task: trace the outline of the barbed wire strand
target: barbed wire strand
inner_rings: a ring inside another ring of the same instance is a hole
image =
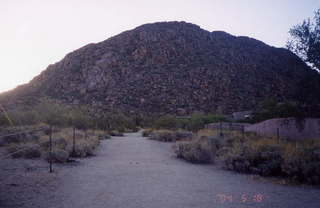
[[[1,159],[5,159],[19,152],[29,149],[33,148],[35,146],[43,144],[48,142],[50,141],[47,141],[39,143],[32,145],[33,146],[23,148],[9,154],[1,158]]]
[[[3,138],[7,137],[20,135],[26,133],[36,132],[39,131],[46,130],[46,127],[45,127],[38,129],[34,130],[24,131],[17,133],[5,135],[0,135],[0,139]]]

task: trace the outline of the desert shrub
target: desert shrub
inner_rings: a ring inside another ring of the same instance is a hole
[[[203,117],[203,115],[194,114],[188,122],[186,126],[187,126],[187,129],[192,131],[196,131],[200,129],[204,128],[205,124]]]
[[[55,157],[60,158],[60,154],[65,155],[63,151],[68,152],[68,157],[73,154],[73,156],[80,157],[84,157],[93,155],[95,149],[99,144],[100,139],[105,139],[110,137],[106,132],[102,131],[95,132],[95,131],[90,132],[82,130],[77,130],[75,136],[75,153],[73,150],[73,128],[53,128],[52,141],[52,148],[54,152]],[[50,145],[49,136],[46,131],[40,131],[32,133],[23,133],[17,137],[16,135],[7,137],[3,145],[5,145],[9,154],[19,150],[24,150],[13,154],[13,157],[22,157],[27,158],[40,157],[41,154],[46,160],[49,157],[48,154],[50,150]],[[16,131],[21,131],[21,129],[26,129],[30,127],[10,127],[8,129],[8,133],[13,133]],[[60,162],[67,160],[54,159],[54,161]],[[33,126],[31,129],[33,129],[37,126]],[[2,144],[3,140],[1,140],[0,143]]]
[[[175,152],[178,158],[182,158],[190,162],[195,163],[209,163],[213,162],[216,148],[212,145],[209,138],[205,136],[196,139],[189,142],[178,142],[175,146]]]
[[[68,112],[67,117],[68,123],[69,125],[67,126],[72,126],[78,129],[85,130],[89,129],[93,129],[95,126],[95,119],[89,115],[89,111],[86,107],[82,106],[81,106],[77,108],[74,108]]]
[[[212,114],[202,115],[204,114],[194,114],[190,117],[182,118],[178,118],[172,115],[166,115],[153,120],[153,124],[151,126],[156,129],[167,129],[171,130],[180,129],[185,129],[189,131],[193,131],[195,132],[199,130],[204,128],[206,124],[222,121],[226,120],[224,116]]]
[[[93,132],[91,133],[86,132],[83,130],[77,130],[75,136],[75,148],[73,148],[73,128],[64,128],[60,129],[56,129],[52,139],[52,144],[53,152],[55,152],[53,156],[54,157],[53,161],[58,162],[67,162],[70,156],[75,157],[85,157],[93,155],[95,149],[99,144],[101,139],[100,135],[108,135],[101,132],[98,134]],[[50,146],[49,137],[46,135],[40,139],[43,157],[48,161]],[[67,156],[65,155],[69,155],[67,159],[63,159]]]
[[[166,142],[171,142],[176,141],[176,137],[173,131],[169,130],[155,130],[157,131],[153,131],[149,138],[153,140],[161,141]]]
[[[255,110],[255,111],[252,116],[249,120],[251,123],[255,123],[274,118],[281,118],[294,117],[294,118],[302,120],[303,118],[312,117],[316,118],[319,117],[319,107],[315,106],[307,106],[303,105],[300,103],[287,100],[280,102],[273,98],[269,98],[261,102]]]
[[[96,127],[105,131],[116,130],[120,132],[132,132],[138,131],[137,125],[136,122],[136,116],[128,116],[121,112],[117,111],[112,111],[110,112],[106,112],[102,113],[99,117],[94,119]]]
[[[69,105],[47,98],[42,98],[35,106],[17,109],[9,111],[4,111],[4,109],[0,108],[0,126],[9,126],[33,125],[39,123],[44,123],[58,127],[70,127],[72,126],[83,130],[90,129],[113,130],[117,130],[121,132],[130,131],[138,131],[137,123],[141,123],[141,119],[139,116],[135,115],[128,116],[119,111],[112,111],[96,113],[92,112],[89,106],[83,105]]]
[[[39,134],[37,133],[30,133],[32,132],[26,133],[21,133],[22,129],[18,128],[10,128],[10,130],[4,134],[8,135],[9,136],[1,137],[0,140],[0,146],[4,146],[10,144],[24,143],[33,142],[37,142],[39,139]],[[29,127],[25,127],[26,129]]]
[[[149,137],[154,130],[155,129],[146,129],[142,131],[142,136],[145,137]]]
[[[0,112],[0,127],[3,127],[10,126],[12,122],[11,121],[9,117],[9,120],[7,116],[4,112]]]
[[[113,131],[109,131],[110,136],[124,137],[123,136],[125,135],[123,133],[118,131],[119,130],[111,130]]]
[[[286,176],[291,178],[297,181],[310,184],[320,184],[320,148],[319,146],[317,147],[311,147],[303,149],[298,150],[284,157],[284,161],[281,167],[283,172]]]
[[[170,130],[154,130],[150,135],[150,139],[159,141],[168,142],[173,142],[181,140],[189,140],[191,139],[193,135],[192,132],[189,132],[181,130],[174,130],[176,131]]]
[[[75,146],[75,152],[72,152],[72,156],[75,157],[83,157],[92,156],[94,155],[94,151],[96,147],[98,144],[93,142],[83,141],[79,142],[77,142]]]
[[[106,133],[101,133],[103,134],[99,134],[97,135],[99,140],[106,140],[111,139],[111,135],[110,135]]]
[[[54,126],[60,126],[64,127],[68,126],[68,121],[69,123],[68,117],[68,113],[70,109],[67,105],[60,103],[54,101],[49,99],[42,99],[38,105],[34,107],[34,111],[39,115],[40,119],[40,121]]]
[[[226,121],[228,120],[225,117],[225,116],[217,114],[207,114],[209,115],[205,115],[203,118],[203,120],[205,124],[214,123]]]
[[[273,138],[258,138],[252,139],[252,138],[241,143],[235,143],[224,152],[223,157],[223,161],[226,168],[234,171],[258,174],[264,176],[284,176],[300,182],[314,184],[320,184],[319,176],[320,170],[319,166],[320,152],[320,146],[315,143],[310,144],[306,141],[302,141],[295,143],[288,141],[279,141]]]
[[[41,152],[40,147],[38,144],[32,143],[20,143],[16,144],[10,144],[7,148],[8,153],[12,154],[11,156],[15,158],[21,158],[19,157],[28,158],[37,158],[41,156]]]
[[[38,113],[37,113],[33,110],[13,110],[9,112],[8,111],[8,116],[9,114],[11,120],[14,125],[20,125],[18,126],[25,125],[33,125],[39,123],[40,119],[40,117]]]
[[[162,115],[159,119],[155,120],[154,125],[155,128],[158,129],[177,129],[179,125],[178,121],[175,116],[167,115],[163,116]]]
[[[69,158],[69,152],[65,151],[67,150],[59,149],[54,149],[51,153],[49,152],[45,152],[43,153],[43,157],[46,161],[50,162],[51,161],[55,163],[63,163],[68,162]]]
[[[148,114],[143,114],[139,115],[135,115],[134,118],[135,121],[137,126],[145,128],[154,128],[155,121],[159,119],[159,116],[158,115]]]
[[[320,140],[303,140],[294,142],[285,140],[279,140],[275,138],[264,137],[254,134],[243,134],[237,131],[225,131],[222,137],[218,132],[214,130],[200,130],[197,134],[190,142],[180,142],[176,144],[176,156],[191,162],[216,162],[226,169],[244,173],[249,173],[258,174],[262,176],[277,176],[286,177],[300,182],[314,184],[320,184]],[[209,161],[207,156],[211,154],[211,160]],[[200,157],[201,153],[203,157]]]
[[[231,147],[229,151],[227,149],[227,155],[223,155],[224,157],[224,165],[227,169],[232,170],[239,171],[237,172],[252,173],[259,174],[263,176],[276,176],[281,175],[281,168],[282,160],[280,148],[276,146],[262,146],[258,148],[254,148],[252,146],[245,144],[238,144],[238,147]]]
[[[187,121],[185,125],[187,130],[194,131],[194,132],[204,128],[206,124],[219,122],[224,121],[226,121],[225,117],[221,115],[210,114],[206,115],[200,114],[193,114],[189,120]]]
[[[95,148],[99,145],[99,140],[100,142],[98,135],[94,134],[95,133],[90,134],[89,135],[87,131],[81,130],[77,130],[76,133],[75,148],[75,152],[73,152],[73,129],[69,128],[64,128],[66,129],[61,129],[59,132],[54,135],[54,137],[63,139],[66,141],[67,145],[65,145],[65,143],[61,141],[60,145],[56,145],[54,146],[67,151],[68,151],[70,155],[74,156],[75,157],[84,157],[92,155]]]

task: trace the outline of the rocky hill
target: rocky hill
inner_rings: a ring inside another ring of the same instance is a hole
[[[269,46],[260,41],[247,37],[236,37],[221,31],[208,32],[193,24],[182,22],[161,22],[152,24],[147,24],[125,32],[99,43],[87,45],[69,54],[59,62],[51,65],[29,83],[3,94],[1,100],[7,106],[16,103],[32,103],[38,97],[46,96],[72,104],[88,104],[94,109],[104,110],[117,109],[127,112],[150,113],[175,113],[180,110],[189,113],[197,111],[210,112],[228,112],[252,109],[259,102],[267,98],[274,97],[280,100],[288,99],[302,101],[308,103],[320,103],[320,76],[296,56],[288,50]]]

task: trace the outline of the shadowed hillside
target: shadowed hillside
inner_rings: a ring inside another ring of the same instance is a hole
[[[16,106],[10,104],[26,103],[30,104],[37,102],[37,98],[45,96],[60,100],[66,103],[75,104],[87,104],[98,110],[114,109],[134,113],[175,113],[182,108],[187,114],[195,111],[214,112],[228,112],[252,109],[256,104],[269,97],[275,97],[280,101],[286,99],[311,103],[318,103],[320,99],[320,76],[296,56],[288,50],[271,47],[258,40],[246,37],[236,37],[221,31],[208,32],[193,24],[182,22],[160,22],[162,23],[147,24],[125,32],[99,43],[87,45],[69,54],[59,62],[51,65],[29,83],[2,95],[1,99],[5,106]]]

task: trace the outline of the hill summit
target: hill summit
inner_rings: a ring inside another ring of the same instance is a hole
[[[105,110],[117,109],[125,112],[138,113],[176,113],[181,110],[188,114],[196,111],[207,112],[228,112],[246,110],[254,108],[258,103],[267,98],[274,97],[280,101],[285,99],[300,101],[307,103],[320,103],[320,77],[318,73],[311,69],[299,58],[288,50],[269,46],[260,41],[247,37],[237,37],[221,31],[210,32],[202,29],[196,25],[184,22],[160,22],[140,26],[132,30],[124,32],[99,43],[87,45],[66,55],[60,62],[50,65],[39,75],[30,82],[2,95],[2,99],[5,104],[31,102],[32,99],[45,96],[71,104],[87,104],[94,109]]]

